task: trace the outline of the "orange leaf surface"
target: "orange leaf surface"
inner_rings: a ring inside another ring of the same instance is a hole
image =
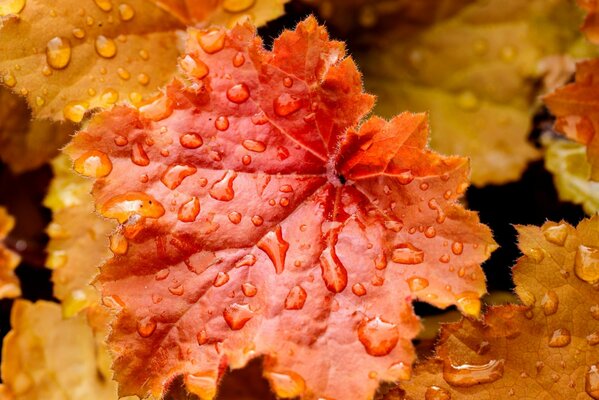
[[[599,216],[581,221],[576,228],[564,223],[547,222],[541,227],[519,225],[519,247],[524,254],[513,269],[516,292],[523,304],[491,307],[482,321],[466,320],[442,328],[440,343],[437,348],[436,357],[417,367],[413,379],[400,385],[406,392],[405,397],[388,395],[387,399],[399,398],[412,399],[540,399],[578,399],[599,398],[599,325],[599,308],[596,284],[599,280]]]
[[[455,303],[465,313],[477,315],[486,284],[480,265],[496,246],[487,227],[456,201],[467,188],[468,164],[465,158],[441,156],[426,148],[428,125],[424,114],[403,113],[388,122],[375,117],[357,125],[373,104],[373,97],[362,92],[361,78],[351,58],[345,57],[344,44],[329,40],[327,32],[310,17],[293,31],[285,31],[275,42],[272,52],[265,50],[252,25],[238,25],[231,30],[190,31],[186,54],[180,62],[188,81],[170,83],[161,99],[139,110],[121,106],[96,116],[67,148],[77,171],[97,179],[94,189],[97,211],[122,223],[119,232],[112,239],[115,256],[102,267],[98,282],[106,302],[118,311],[108,343],[115,356],[114,367],[121,394],[161,395],[172,378],[183,374],[188,390],[204,398],[212,398],[225,367],[239,368],[256,356],[265,355],[265,374],[279,397],[371,399],[381,380],[392,381],[408,377],[414,353],[411,341],[420,328],[410,303],[417,298],[442,308]]]
[[[20,258],[17,254],[6,248],[2,242],[13,228],[15,222],[13,217],[9,215],[6,209],[0,206],[0,298],[13,298],[21,295],[20,285],[17,277],[14,272],[14,270],[20,262]]]

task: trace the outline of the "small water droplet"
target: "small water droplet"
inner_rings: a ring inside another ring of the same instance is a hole
[[[477,293],[473,292],[463,292],[458,296],[456,300],[456,304],[458,308],[463,314],[477,318],[480,315],[481,303]]]
[[[555,314],[557,312],[559,304],[559,299],[557,295],[553,290],[549,290],[544,296],[541,301],[541,305],[543,309],[544,314],[547,316]]]
[[[305,394],[305,383],[301,376],[293,372],[284,373],[266,372],[265,376],[269,381],[276,395],[281,398],[295,398]],[[323,397],[321,400],[326,400]]]
[[[459,242],[453,242],[451,246],[452,253],[456,255],[461,255],[463,252],[463,243]]]
[[[299,285],[292,288],[289,292],[285,300],[285,308],[288,310],[298,310],[302,309],[305,303],[307,296],[307,292]]]
[[[74,169],[79,173],[88,177],[99,178],[109,175],[112,170],[112,163],[106,154],[97,150],[92,150],[85,153],[76,159],[74,163]]]
[[[279,225],[275,230],[269,232],[264,236],[260,240],[257,244],[257,247],[266,253],[273,265],[277,274],[281,274],[285,268],[286,253],[289,248],[289,243],[284,240],[282,234],[282,230]]]
[[[84,38],[86,34],[84,30],[79,28],[74,28],[72,31],[73,36],[78,39],[82,39]]]
[[[430,226],[426,228],[424,232],[425,237],[430,238],[432,238],[436,236],[436,231],[434,227]]]
[[[579,245],[576,253],[574,267],[574,272],[578,278],[588,283],[593,284],[599,281],[599,248],[582,245]]]
[[[183,295],[184,291],[184,286],[181,284],[175,284],[174,286],[170,286],[168,289],[170,293],[176,296],[180,296]]]
[[[135,15],[135,10],[129,4],[125,3],[121,3],[118,8],[120,18],[124,21],[130,21]]]
[[[425,400],[451,400],[451,396],[450,392],[445,389],[438,386],[433,385],[433,386],[428,387],[425,393]]]
[[[283,117],[289,116],[297,111],[301,108],[302,104],[300,99],[294,96],[287,93],[283,93],[274,100],[273,103],[274,110],[277,115]]]
[[[245,283],[241,285],[242,292],[243,292],[245,296],[250,297],[254,297],[257,293],[257,287],[252,284],[248,282]]]
[[[265,151],[266,150],[266,146],[264,142],[250,139],[247,139],[242,142],[242,146],[247,150],[260,153]]]
[[[117,231],[111,235],[109,239],[110,243],[110,250],[116,255],[122,255],[127,253],[128,247],[128,242],[122,233]]]
[[[118,68],[117,69],[117,73],[120,78],[124,80],[129,80],[131,76],[129,71],[124,68],[120,67]],[[141,99],[141,95],[139,95],[139,94],[135,92],[131,92],[130,95],[131,100],[135,103],[139,102]],[[136,93],[136,95],[133,95],[133,93]],[[139,96],[139,101],[138,99]]]
[[[424,251],[416,247],[409,243],[404,243],[399,245],[393,250],[392,257],[392,261],[396,263],[412,265],[419,264],[424,261]]]
[[[234,103],[239,104],[243,103],[249,99],[250,93],[249,89],[245,83],[240,83],[234,85],[228,89],[226,95],[228,100]]]
[[[264,220],[263,219],[261,216],[256,215],[251,218],[252,223],[256,226],[260,226],[262,225]]]
[[[545,229],[543,233],[546,240],[549,242],[559,246],[563,246],[567,237],[568,233],[568,226],[564,224],[562,224],[555,226],[551,226]]]
[[[237,176],[237,172],[230,170],[228,170],[221,179],[215,182],[214,183],[209,191],[210,196],[216,200],[223,201],[230,201],[234,199],[235,193],[233,187],[233,183]]]
[[[239,212],[234,211],[229,213],[228,214],[228,218],[230,222],[234,224],[238,224],[241,222],[242,216]]]
[[[141,73],[137,75],[137,79],[138,83],[144,86],[148,85],[150,78],[147,74],[143,73]]]
[[[227,117],[223,116],[219,116],[215,121],[215,126],[217,130],[222,131],[226,131],[229,127],[229,121]]]
[[[548,343],[549,347],[564,347],[568,345],[571,341],[571,335],[568,329],[562,328],[554,330],[550,338]]]
[[[63,114],[66,119],[76,123],[78,123],[82,121],[86,111],[88,107],[87,103],[79,102],[75,101],[71,101],[66,104],[63,109]]]
[[[94,0],[95,4],[102,10],[106,12],[108,12],[112,10],[112,4],[111,0]]]
[[[228,326],[233,330],[238,330],[242,329],[249,320],[253,317],[253,313],[248,304],[242,304],[234,303],[224,309],[223,316]]]
[[[443,367],[443,377],[446,382],[455,387],[470,387],[479,384],[494,382],[502,378],[504,371],[504,359],[497,360],[493,359],[485,364],[479,365],[466,364],[454,366],[450,361],[445,361]]]
[[[355,295],[360,297],[365,295],[367,292],[364,286],[360,283],[357,283],[352,286],[352,291],[354,294]]]
[[[347,285],[348,281],[348,276],[346,268],[338,257],[335,250],[336,242],[336,236],[327,248],[322,253],[319,259],[320,263],[323,281],[328,290],[334,293],[339,293],[343,291]]]
[[[240,52],[239,52],[233,57],[232,62],[234,67],[241,67],[245,62],[245,56]]]
[[[422,290],[429,286],[429,281],[425,278],[415,276],[407,279],[407,282],[409,287],[412,292],[414,292]]]
[[[234,268],[238,268],[248,266],[253,266],[256,262],[257,261],[256,257],[252,254],[248,254],[238,261],[236,263]]]
[[[194,78],[199,80],[204,78],[208,75],[209,71],[209,67],[200,59],[193,55],[185,55],[180,61],[180,65],[183,70],[190,76]]]
[[[11,88],[15,86],[17,82],[16,79],[12,73],[8,72],[2,78],[3,83],[9,87]]]
[[[54,37],[47,42],[46,51],[46,58],[48,65],[55,69],[63,69],[69,64],[71,57],[71,46],[69,40],[65,38],[61,37]]]
[[[214,280],[213,284],[215,287],[219,287],[222,286],[228,282],[230,278],[228,274],[225,272],[219,271],[221,272],[218,272]]]
[[[114,40],[103,35],[99,35],[95,41],[95,50],[101,57],[109,59],[115,57],[117,50],[116,42],[115,44]]]
[[[201,136],[197,133],[192,132],[188,132],[180,136],[180,144],[184,147],[188,149],[194,149],[198,148],[203,145],[203,140]]]
[[[21,12],[25,6],[26,2],[25,0],[5,0],[0,3],[0,17],[6,16],[12,14],[17,14]]]
[[[197,37],[198,42],[200,46],[205,52],[209,54],[213,54],[218,52],[224,48],[225,38],[225,33],[218,29],[210,29],[212,30],[198,32]]]
[[[395,347],[399,340],[399,331],[397,325],[392,323],[387,322],[377,316],[377,317],[369,319],[363,319],[358,326],[358,338],[363,345],[367,353],[373,356],[384,356],[390,353]]]
[[[585,391],[591,398],[595,399],[599,399],[599,369],[596,363],[587,368],[585,375]]]
[[[131,152],[131,159],[133,163],[139,166],[145,166],[149,165],[150,161],[144,149],[142,144],[139,142],[137,142],[132,145]]]
[[[180,206],[178,213],[178,219],[182,222],[191,222],[195,221],[200,211],[200,203],[198,197],[194,197],[185,203]]]
[[[599,320],[599,304],[596,304],[592,306],[591,305],[590,310],[591,315],[595,320]]]
[[[595,345],[599,344],[599,331],[595,331],[597,332],[593,332],[586,336],[587,343],[591,346],[595,346]]]
[[[183,181],[187,177],[194,175],[197,171],[196,167],[188,164],[173,164],[169,165],[162,175],[160,179],[163,184],[168,188],[172,190],[178,187]]]
[[[289,77],[285,77],[283,80],[283,83],[285,87],[290,88],[293,86],[293,79]]]
[[[139,320],[137,324],[137,331],[139,335],[143,338],[147,338],[149,337],[155,332],[157,325],[155,321],[151,318],[147,317],[146,318]]]

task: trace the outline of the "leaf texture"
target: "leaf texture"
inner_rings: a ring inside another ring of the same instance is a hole
[[[20,261],[20,257],[15,253],[6,247],[3,242],[6,238],[9,232],[13,229],[15,222],[14,218],[9,214],[5,208],[0,206],[0,298],[14,298],[21,295],[20,283],[14,271]]]
[[[257,356],[265,356],[265,373],[278,397],[371,399],[380,382],[408,378],[414,355],[411,340],[421,328],[410,303],[417,298],[443,308],[455,303],[466,314],[477,315],[486,284],[480,265],[496,246],[487,227],[456,201],[468,187],[468,166],[465,158],[441,156],[426,148],[429,128],[425,114],[404,113],[388,121],[375,117],[359,123],[372,106],[373,97],[362,92],[361,78],[351,58],[346,57],[343,43],[332,41],[311,17],[291,31],[285,31],[267,52],[250,24],[238,25],[231,30],[189,31],[186,54],[180,61],[187,80],[172,82],[155,102],[139,110],[122,106],[95,116],[66,149],[79,172],[97,179],[93,192],[98,213],[121,222],[120,231],[112,237],[115,256],[102,267],[98,282],[106,302],[117,311],[109,341],[121,395],[160,396],[174,377],[182,374],[189,391],[207,399],[214,397],[219,379],[227,366],[238,369]]]
[[[400,384],[405,393],[388,394],[386,399],[509,399],[580,399],[597,398],[599,394],[598,344],[599,340],[599,308],[596,285],[599,280],[599,215],[580,222],[576,228],[566,223],[546,222],[542,227],[518,226],[519,246],[523,254],[513,269],[516,292],[523,304],[491,307],[481,321],[464,319],[458,323],[444,326],[435,357],[416,367],[413,380]]]

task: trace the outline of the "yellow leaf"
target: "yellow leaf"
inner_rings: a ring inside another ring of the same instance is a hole
[[[14,270],[20,262],[20,258],[17,254],[6,248],[2,242],[13,228],[15,222],[13,217],[9,215],[6,209],[0,206],[0,298],[12,298],[20,296],[21,292],[18,277],[15,275]]]
[[[581,204],[587,214],[592,215],[599,211],[599,183],[589,180],[591,172],[591,166],[586,157],[586,146],[574,142],[562,140],[554,140],[547,143],[545,158],[545,165],[547,169],[553,173],[554,181],[557,190],[561,200],[570,201],[577,204]]]
[[[581,18],[575,5],[563,0],[491,0],[483,2],[469,2],[458,9],[440,1],[437,15],[429,10],[429,20],[397,17],[394,28],[372,34],[367,42],[372,47],[358,57],[365,71],[366,85],[379,96],[377,111],[387,116],[405,110],[430,112],[432,131],[431,146],[446,154],[458,153],[470,156],[472,161],[472,180],[475,185],[498,184],[517,179],[530,160],[537,158],[539,154],[527,141],[531,125],[531,117],[537,107],[539,90],[546,75],[561,76],[555,69],[560,63],[541,63],[547,56],[566,53],[571,46],[578,46],[580,36],[576,28]]]
[[[58,149],[64,145],[74,131],[73,123],[55,123],[45,120],[37,120],[31,121],[31,114],[24,99],[12,93],[7,89],[0,86],[0,158],[16,173],[21,173],[41,166],[58,153]]]
[[[106,107],[118,101],[127,101],[137,104],[173,77],[178,53],[175,29],[183,27],[176,19],[150,2],[143,0],[130,0],[126,3],[113,3],[109,0],[86,1],[68,0],[56,0],[49,6],[47,2],[39,0],[27,0],[25,7],[16,14],[10,14],[2,18],[0,33],[0,76],[4,84],[27,98],[35,116],[42,118],[68,119],[74,122],[80,122],[86,110],[95,107]]]
[[[54,296],[62,302],[63,315],[70,318],[84,308],[97,302],[99,297],[95,289],[90,283],[96,274],[98,266],[110,256],[108,236],[116,224],[95,214],[91,192],[92,182],[74,173],[71,168],[71,163],[67,156],[61,155],[52,162],[55,177],[51,183],[48,194],[43,203],[53,211],[53,219],[47,230],[50,240],[48,244],[46,266],[52,270],[52,280],[54,284]]]

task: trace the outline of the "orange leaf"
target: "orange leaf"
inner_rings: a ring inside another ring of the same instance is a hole
[[[108,343],[115,355],[114,367],[121,394],[161,395],[174,376],[183,375],[189,392],[211,399],[227,365],[238,369],[256,356],[265,355],[265,374],[279,397],[371,399],[381,380],[392,381],[408,377],[415,352],[410,342],[420,328],[410,303],[417,298],[442,308],[455,303],[465,313],[477,315],[485,283],[480,264],[496,246],[487,227],[456,201],[467,188],[468,165],[465,158],[440,156],[426,148],[428,129],[425,115],[404,113],[387,122],[375,117],[355,128],[372,106],[373,98],[362,92],[360,75],[341,43],[329,40],[327,32],[310,17],[292,31],[285,31],[275,42],[272,52],[265,50],[252,25],[239,25],[231,30],[190,31],[186,54],[180,62],[188,81],[171,83],[162,97],[139,110],[122,107],[97,115],[85,130],[77,134],[67,149],[80,173],[97,179],[94,189],[97,211],[123,224],[113,240],[125,244],[102,268],[98,280],[106,302],[119,311]]]
[[[0,206],[0,298],[14,298],[21,295],[20,285],[17,277],[14,272],[14,270],[20,262],[20,258],[17,254],[6,248],[2,242],[13,228],[15,222],[13,217],[9,215],[6,209]]]
[[[401,385],[406,392],[405,399],[502,399],[513,398],[568,399],[599,398],[599,347],[599,308],[596,285],[599,280],[599,216],[584,220],[575,228],[565,223],[546,222],[542,227],[518,226],[520,249],[524,254],[513,269],[516,292],[523,304],[491,307],[482,321],[463,320],[459,323],[444,326],[435,357],[416,368],[414,379]],[[388,395],[389,400],[397,397]]]

